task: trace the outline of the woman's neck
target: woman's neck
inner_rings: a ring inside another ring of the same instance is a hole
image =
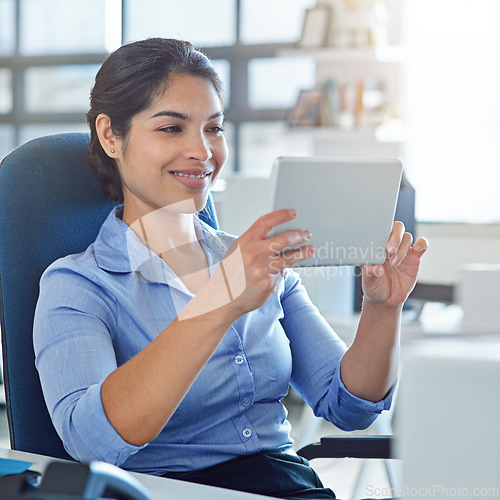
[[[183,212],[183,207],[176,203],[176,206],[158,209],[145,214],[131,222],[131,218],[124,209],[123,219],[130,227],[144,244],[157,255],[187,246],[186,245],[190,246],[197,242],[194,221],[195,214]]]

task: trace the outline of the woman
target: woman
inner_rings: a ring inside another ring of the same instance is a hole
[[[89,162],[100,173],[107,196],[124,202],[108,216],[95,242],[83,254],[68,256],[51,265],[42,277],[34,327],[36,360],[49,412],[68,452],[79,461],[102,460],[133,470],[285,498],[335,498],[332,491],[323,487],[310,466],[292,452],[286,410],[281,403],[291,383],[318,414],[344,429],[366,428],[383,409],[389,408],[397,373],[400,313],[404,302],[413,287],[427,242],[421,238],[414,244],[401,223],[395,223],[388,245],[388,257],[384,265],[363,267],[364,305],[355,341],[348,351],[311,303],[296,274],[287,268],[311,256],[315,249],[307,245],[289,252],[281,251],[311,238],[306,229],[266,238],[271,228],[295,217],[293,209],[264,214],[239,239],[211,229],[197,218],[226,160],[227,150],[223,134],[223,87],[208,60],[185,41],[152,39],[125,45],[109,56],[97,75],[87,116],[91,132]]]

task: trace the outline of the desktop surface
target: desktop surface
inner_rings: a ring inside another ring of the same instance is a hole
[[[171,499],[196,500],[202,499],[207,500],[246,500],[271,498],[258,495],[252,494],[208,486],[143,474],[137,473],[130,473],[137,479],[147,488],[155,500]],[[34,463],[29,469],[43,473],[48,464],[53,461],[62,461],[51,457],[0,448],[0,458],[25,461]]]
[[[404,346],[426,340],[438,340],[473,339],[477,342],[486,342],[500,340],[500,325],[479,325],[475,326],[469,323],[464,323],[462,308],[456,304],[448,305],[437,303],[429,303],[425,307],[423,312],[418,319],[413,319],[411,313],[407,315],[403,313],[401,328],[401,341]],[[330,325],[348,346],[353,342],[360,317],[359,313],[340,314],[323,312],[324,317]]]

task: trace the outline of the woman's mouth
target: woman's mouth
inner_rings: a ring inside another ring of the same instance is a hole
[[[211,174],[212,175],[213,171],[192,171],[187,170],[185,171],[173,171],[171,172],[177,181],[181,184],[189,189],[199,190],[200,189],[204,189],[208,186]]]
[[[202,174],[190,174],[179,172],[173,172],[174,175],[181,177],[187,177],[195,179],[200,179],[208,176],[212,173],[211,172],[207,172]]]

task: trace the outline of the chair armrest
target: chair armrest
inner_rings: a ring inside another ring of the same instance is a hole
[[[356,458],[379,458],[383,459],[396,458],[393,452],[394,436],[386,435],[379,435],[375,436],[359,436],[343,437],[334,436],[321,438],[320,442],[316,443],[310,444],[300,449],[297,453],[301,456],[309,460],[315,458],[343,458],[347,457]]]

